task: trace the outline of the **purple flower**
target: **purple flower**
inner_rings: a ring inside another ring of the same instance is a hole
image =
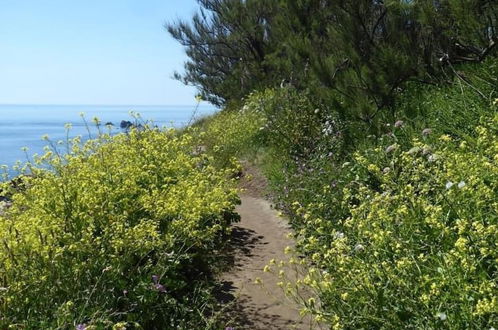
[[[166,293],[166,288],[162,285],[158,283],[154,285],[154,290],[155,288],[158,292],[165,293]]]
[[[403,126],[404,124],[405,123],[401,120],[399,120],[394,123],[394,127],[399,128]]]
[[[153,284],[153,288],[159,292],[164,293],[166,292],[166,288],[161,284],[159,282],[159,276],[157,275],[153,275],[152,278]]]
[[[423,136],[427,136],[431,134],[432,134],[432,129],[428,128],[427,128],[423,130],[422,133]]]
[[[84,324],[78,324],[75,329],[78,330],[86,330],[86,325]]]

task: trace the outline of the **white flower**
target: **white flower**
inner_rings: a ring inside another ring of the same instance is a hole
[[[427,136],[431,134],[432,133],[432,129],[428,128],[427,128],[423,130],[422,133],[423,136]]]
[[[445,321],[447,319],[447,315],[445,314],[446,313],[440,312],[436,315],[440,320]]]
[[[385,151],[387,153],[389,153],[396,150],[399,147],[395,144],[388,146]]]
[[[383,170],[384,175],[385,174],[388,174],[391,170],[389,167],[385,167]]]
[[[407,153],[411,155],[418,153],[420,151],[420,147],[414,147],[410,149]]]
[[[461,189],[466,186],[466,185],[465,181],[460,181],[458,184],[458,188]]]
[[[399,128],[403,126],[404,124],[405,123],[401,120],[399,120],[394,123],[394,127]]]
[[[354,248],[355,252],[360,252],[364,250],[364,246],[361,244],[356,244]]]
[[[429,163],[430,162],[434,162],[439,159],[439,156],[435,154],[431,154],[428,158]]]
[[[334,235],[335,239],[340,239],[344,238],[345,234],[344,236],[344,233],[340,232],[338,232]]]
[[[447,190],[448,189],[453,188],[451,187],[455,184],[453,182],[449,181],[448,181],[445,186]]]

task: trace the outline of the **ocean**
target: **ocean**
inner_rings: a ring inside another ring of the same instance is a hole
[[[195,110],[195,119],[213,113],[217,110],[211,106],[199,106],[197,110],[195,106],[136,106],[62,105],[0,105],[0,165],[7,165],[11,176],[16,174],[11,167],[19,160],[23,162],[27,160],[26,153],[21,149],[28,147],[27,155],[31,156],[36,153],[43,154],[43,149],[48,143],[42,139],[42,135],[48,135],[51,141],[66,140],[65,124],[72,123],[72,128],[69,132],[69,137],[74,137],[80,135],[84,138],[89,137],[84,121],[80,116],[81,112],[91,127],[93,117],[99,118],[103,125],[107,123],[113,123],[113,131],[117,133],[121,131],[120,125],[121,121],[135,121],[130,115],[130,111],[137,113],[145,120],[151,121],[159,127],[181,127],[187,125],[193,117]]]

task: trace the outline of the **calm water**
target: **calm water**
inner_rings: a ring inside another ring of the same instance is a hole
[[[87,137],[88,134],[80,113],[84,113],[87,121],[91,124],[92,118],[97,117],[104,123],[113,122],[116,132],[120,131],[119,125],[122,120],[134,121],[129,114],[129,110],[139,113],[144,120],[151,120],[158,126],[180,127],[186,125],[192,117],[196,106],[74,106],[20,105],[0,105],[0,165],[7,165],[11,167],[18,160],[26,161],[25,153],[21,150],[24,146],[29,148],[28,154],[43,154],[43,147],[48,143],[40,138],[47,133],[50,139],[55,142],[66,139],[66,133],[64,127],[65,123],[71,123],[73,127],[70,131],[70,137],[79,136]],[[196,114],[196,118],[213,113],[215,108],[207,106],[200,106]]]

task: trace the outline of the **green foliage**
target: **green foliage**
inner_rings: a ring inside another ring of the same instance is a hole
[[[442,134],[449,134],[454,137],[464,137],[473,134],[474,129],[479,123],[479,119],[490,111],[488,107],[490,101],[498,96],[498,58],[490,58],[482,64],[475,64],[458,67],[457,76],[450,83],[434,86],[426,86],[418,84],[408,84],[398,99],[395,114],[396,119],[405,119],[411,122],[415,122],[420,127],[430,127],[437,130]]]
[[[342,126],[336,115],[330,109],[323,107],[318,107],[309,93],[299,92],[295,88],[287,87],[251,94],[246,101],[245,107],[261,114],[266,119],[265,130],[265,136],[273,148],[283,155],[300,158],[317,153],[325,153],[338,150],[341,132],[339,131]]]
[[[303,301],[303,311],[314,313],[318,320],[336,328],[491,328],[498,322],[498,277],[497,232],[498,177],[496,104],[498,77],[496,56],[498,7],[496,1],[396,1],[325,1],[292,0],[274,2],[265,19],[252,23],[271,44],[265,51],[265,56],[255,60],[261,70],[232,71],[245,85],[234,83],[236,91],[223,99],[247,97],[241,116],[224,117],[218,127],[234,125],[234,121],[244,121],[248,109],[262,116],[265,130],[255,135],[242,131],[235,141],[245,141],[236,148],[227,148],[224,157],[237,154],[245,144],[252,143],[264,149],[264,168],[274,192],[276,204],[286,211],[298,233],[298,250],[310,270],[302,280],[282,284],[286,288],[311,288],[321,299]],[[247,17],[254,17],[249,4],[256,5],[257,1],[218,1],[219,6],[244,3]],[[220,77],[217,71],[199,70],[203,77]],[[229,33],[214,35],[213,40],[227,41]],[[203,89],[204,82],[189,80]],[[213,11],[213,18],[228,16]],[[192,52],[197,46],[190,44],[188,50]],[[234,33],[235,40],[240,41],[240,34]],[[197,28],[214,25],[197,24]]]
[[[282,44],[286,54],[300,53],[292,58],[287,67],[303,69],[302,73],[294,78],[306,80],[305,85],[317,80],[319,84],[314,83],[316,94],[329,102],[333,102],[337,111],[346,119],[369,122],[376,121],[379,113],[392,111],[394,101],[400,87],[409,80],[437,81],[441,74],[441,70],[460,62],[471,61],[479,62],[492,52],[496,45],[497,6],[490,1],[343,1],[321,2],[301,0],[284,1],[286,9],[282,11],[280,24],[276,29],[284,35],[291,35],[290,42]],[[311,73],[307,74],[308,68],[304,69],[303,62],[309,66]]]
[[[308,204],[294,202],[294,210],[301,220],[298,238],[300,248],[309,256],[312,266],[301,284],[310,287],[321,296],[320,305],[306,307],[335,328],[398,328],[457,329],[470,328],[481,329],[496,326],[498,319],[498,255],[496,249],[498,234],[498,143],[498,115],[489,119],[483,119],[474,139],[455,141],[449,135],[435,136],[426,132],[413,140],[411,148],[404,149],[394,144],[395,136],[382,139],[378,145],[357,152],[352,161],[343,165],[342,176],[343,183],[334,188],[326,184],[322,186],[323,192]]]
[[[248,107],[244,107],[242,111],[222,111],[211,117],[206,119],[199,123],[201,133],[199,137],[200,141],[201,147],[206,148],[213,158],[216,165],[223,168],[233,163],[235,159],[244,157],[244,156],[255,153],[258,147],[264,144],[265,138],[263,131],[266,120],[262,114]]]
[[[379,136],[358,133],[354,149],[342,150],[340,142],[327,153],[319,149],[302,157],[295,157],[279,147],[271,148],[272,144],[279,145],[280,139],[268,139],[268,148],[273,151],[264,167],[272,185],[276,202],[289,216],[298,234],[298,251],[304,258],[307,272],[300,281],[287,280],[281,285],[303,305],[303,312],[313,313],[319,321],[336,328],[491,328],[498,320],[497,290],[498,262],[495,246],[498,238],[497,197],[498,112],[496,74],[496,60],[491,59],[483,65],[458,68],[460,77],[449,84],[429,87],[417,84],[408,84],[396,105],[396,120],[381,124]],[[293,100],[286,103],[283,97],[276,99],[276,92],[260,94],[259,104],[271,104],[268,108],[275,109],[278,102],[290,108],[299,103],[294,96],[285,95]],[[301,300],[303,290],[313,290],[321,299],[316,301]],[[294,133],[293,123],[283,127]],[[320,126],[319,119],[314,119],[315,126]],[[303,99],[312,98],[304,94]]]
[[[413,81],[432,83],[447,79],[455,65],[468,62],[481,63],[485,58],[495,56],[498,42],[498,9],[496,1],[484,0],[402,1],[398,0],[380,1],[362,0],[330,1],[298,0],[273,1],[249,0],[201,0],[201,12],[194,16],[191,23],[181,22],[169,25],[169,31],[186,49],[189,60],[185,66],[185,73],[178,78],[199,88],[204,98],[218,105],[237,103],[252,92],[289,84],[298,90],[312,93],[315,100],[333,107],[342,121],[360,122],[376,126],[381,120],[379,114],[393,115],[396,97],[406,82]]]
[[[71,328],[78,324],[101,328],[136,325],[145,328],[206,328],[211,296],[207,286],[213,254],[222,244],[229,224],[236,219],[233,208],[239,199],[231,177],[234,170],[215,168],[212,155],[194,152],[198,141],[192,134],[146,129],[133,131],[112,137],[106,134],[82,144],[77,139],[67,142],[68,154],[62,154],[55,146],[44,155],[35,159],[36,165],[28,165],[34,175],[22,177],[23,187],[10,192],[13,205],[0,216],[0,328],[11,326],[18,328]]]
[[[271,2],[259,0],[241,1],[197,0],[201,6],[200,12],[194,15],[191,23],[181,21],[167,26],[169,33],[185,47],[190,60],[185,63],[185,74],[176,74],[176,78],[187,84],[192,84],[198,87],[202,97],[216,105],[225,105],[230,102],[237,102],[254,89],[261,88],[271,72],[265,62],[265,58],[272,48],[274,43],[269,32],[269,24],[276,11],[276,2]]]

